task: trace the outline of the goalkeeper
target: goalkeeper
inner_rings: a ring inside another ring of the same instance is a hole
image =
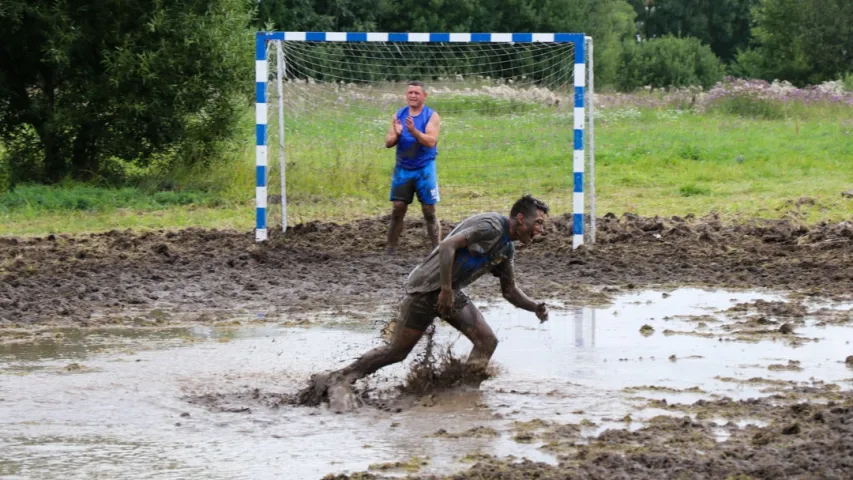
[[[530,299],[516,286],[513,266],[514,240],[528,245],[542,230],[545,218],[549,210],[547,204],[526,194],[512,206],[509,218],[497,213],[486,213],[473,216],[463,221],[410,274],[406,283],[406,294],[390,342],[366,353],[353,363],[339,371],[312,376],[312,384],[300,394],[300,400],[306,404],[318,405],[324,396],[328,396],[331,407],[339,412],[355,407],[355,399],[350,388],[351,383],[384,367],[404,360],[436,317],[440,317],[466,336],[474,344],[466,363],[476,368],[485,368],[496,348],[498,341],[483,316],[462,289],[488,272],[499,278],[502,296],[514,306],[534,313],[543,323],[548,317],[548,307],[543,303],[537,303]]]
[[[440,238],[440,226],[436,216],[435,206],[439,201],[436,168],[437,144],[440,127],[440,115],[424,104],[428,95],[422,82],[416,81],[408,82],[406,94],[407,105],[397,111],[386,134],[385,141],[386,148],[396,147],[396,163],[393,174],[390,192],[390,199],[393,203],[390,225],[387,236],[387,249],[389,254],[394,255],[403,226],[403,221],[409,205],[416,194],[421,205],[429,239],[433,248],[438,245]]]

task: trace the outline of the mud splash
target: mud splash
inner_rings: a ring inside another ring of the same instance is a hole
[[[478,388],[482,382],[498,374],[498,370],[496,366],[482,367],[468,364],[465,360],[453,352],[450,345],[443,347],[437,344],[435,337],[435,324],[425,332],[425,347],[422,353],[418,355],[401,388],[403,394],[418,396],[433,394],[460,387]]]
[[[450,346],[444,347],[437,345],[435,338],[436,325],[431,325],[425,332],[421,341],[423,348],[421,352],[416,354],[403,383],[393,392],[378,391],[368,386],[352,389],[348,385],[344,385],[347,394],[355,398],[357,406],[369,405],[385,410],[401,411],[403,405],[410,406],[424,396],[441,394],[447,391],[462,387],[476,390],[482,382],[496,375],[499,370],[493,366],[482,366],[469,364],[451,350]],[[285,403],[296,406],[317,407],[323,404],[332,404],[332,389],[336,381],[334,372],[320,372],[312,375],[307,385],[296,394],[285,399],[279,398],[278,405]],[[382,331],[384,339],[389,340],[391,330],[396,325],[393,320]],[[252,395],[261,395],[258,391]]]

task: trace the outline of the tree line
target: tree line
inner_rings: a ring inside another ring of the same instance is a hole
[[[321,31],[520,32],[584,32],[596,40],[596,86],[631,90],[641,86],[711,85],[725,75],[787,80],[799,85],[836,79],[853,71],[853,2],[847,0],[374,0],[118,0],[42,2],[6,0],[0,4],[0,164],[0,185],[21,182],[55,182],[67,177],[83,180],[119,178],[129,166],[144,167],[152,163],[196,165],[212,160],[225,142],[234,137],[237,118],[252,100],[253,31],[264,29]]]

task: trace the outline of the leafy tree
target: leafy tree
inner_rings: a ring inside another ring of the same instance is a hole
[[[251,17],[250,4],[245,0],[121,0],[32,2],[28,0],[6,0],[0,7],[0,128],[0,138],[6,146],[14,180],[59,180],[67,176],[86,180],[106,175],[117,160],[145,165],[157,156],[172,155],[184,161],[202,160],[218,141],[231,132],[235,117],[235,95],[251,93],[252,41],[248,27]]]
[[[618,83],[622,52],[626,46],[634,43],[635,29],[635,14],[628,3],[622,0],[595,2],[588,21],[588,29],[594,40],[594,61],[595,75],[597,84],[604,86],[611,86]]]
[[[258,11],[258,27],[292,31],[375,31],[377,27],[377,19],[387,8],[387,0],[380,0],[369,2],[358,0],[260,0]]]
[[[738,57],[739,74],[764,78],[768,80],[783,79],[801,85],[835,79],[853,70],[853,3],[849,0],[761,0],[755,11],[754,45],[751,49],[743,52]]]
[[[668,34],[680,37],[692,36],[709,45],[716,55],[727,62],[733,61],[738,49],[746,48],[750,37],[751,10],[760,0],[630,0],[637,13],[641,34],[648,39],[660,37]]]
[[[615,83],[623,42],[632,41],[636,31],[634,23],[635,14],[628,2],[624,0],[514,0],[510,2],[502,2],[498,0],[483,0],[488,15],[483,22],[475,25],[475,31],[544,32],[581,32],[593,37],[595,49],[595,74],[598,85],[606,85]]]

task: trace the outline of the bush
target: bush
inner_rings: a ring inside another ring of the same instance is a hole
[[[245,81],[251,74],[252,35],[248,27],[252,17],[252,3],[245,0],[216,0],[201,2],[190,0],[107,0],[96,2],[32,2],[24,0],[6,0],[0,10],[0,92],[0,136],[5,142],[13,182],[57,182],[66,177],[88,181],[114,176],[117,162],[144,167],[160,156],[171,155],[182,163],[203,161],[212,155],[220,142],[232,136],[241,105],[251,97],[251,84]]]
[[[754,48],[747,49],[738,51],[736,55],[735,61],[730,64],[729,69],[732,76],[738,78],[758,78],[763,79],[773,75],[767,71],[765,64],[765,60],[762,52]]]
[[[11,186],[10,177],[6,164],[4,160],[0,159],[0,195],[10,190]]]
[[[0,144],[0,194],[7,192],[11,187],[11,178],[7,155],[6,155],[4,147]]]
[[[698,86],[709,88],[722,79],[724,74],[724,66],[707,45],[694,38],[680,38],[666,36],[636,44],[627,44],[622,56],[619,79],[619,88],[625,91],[631,91],[644,86],[655,88]]]
[[[853,73],[848,73],[844,75],[843,75],[841,79],[842,84],[845,91],[848,92],[853,92]]]

